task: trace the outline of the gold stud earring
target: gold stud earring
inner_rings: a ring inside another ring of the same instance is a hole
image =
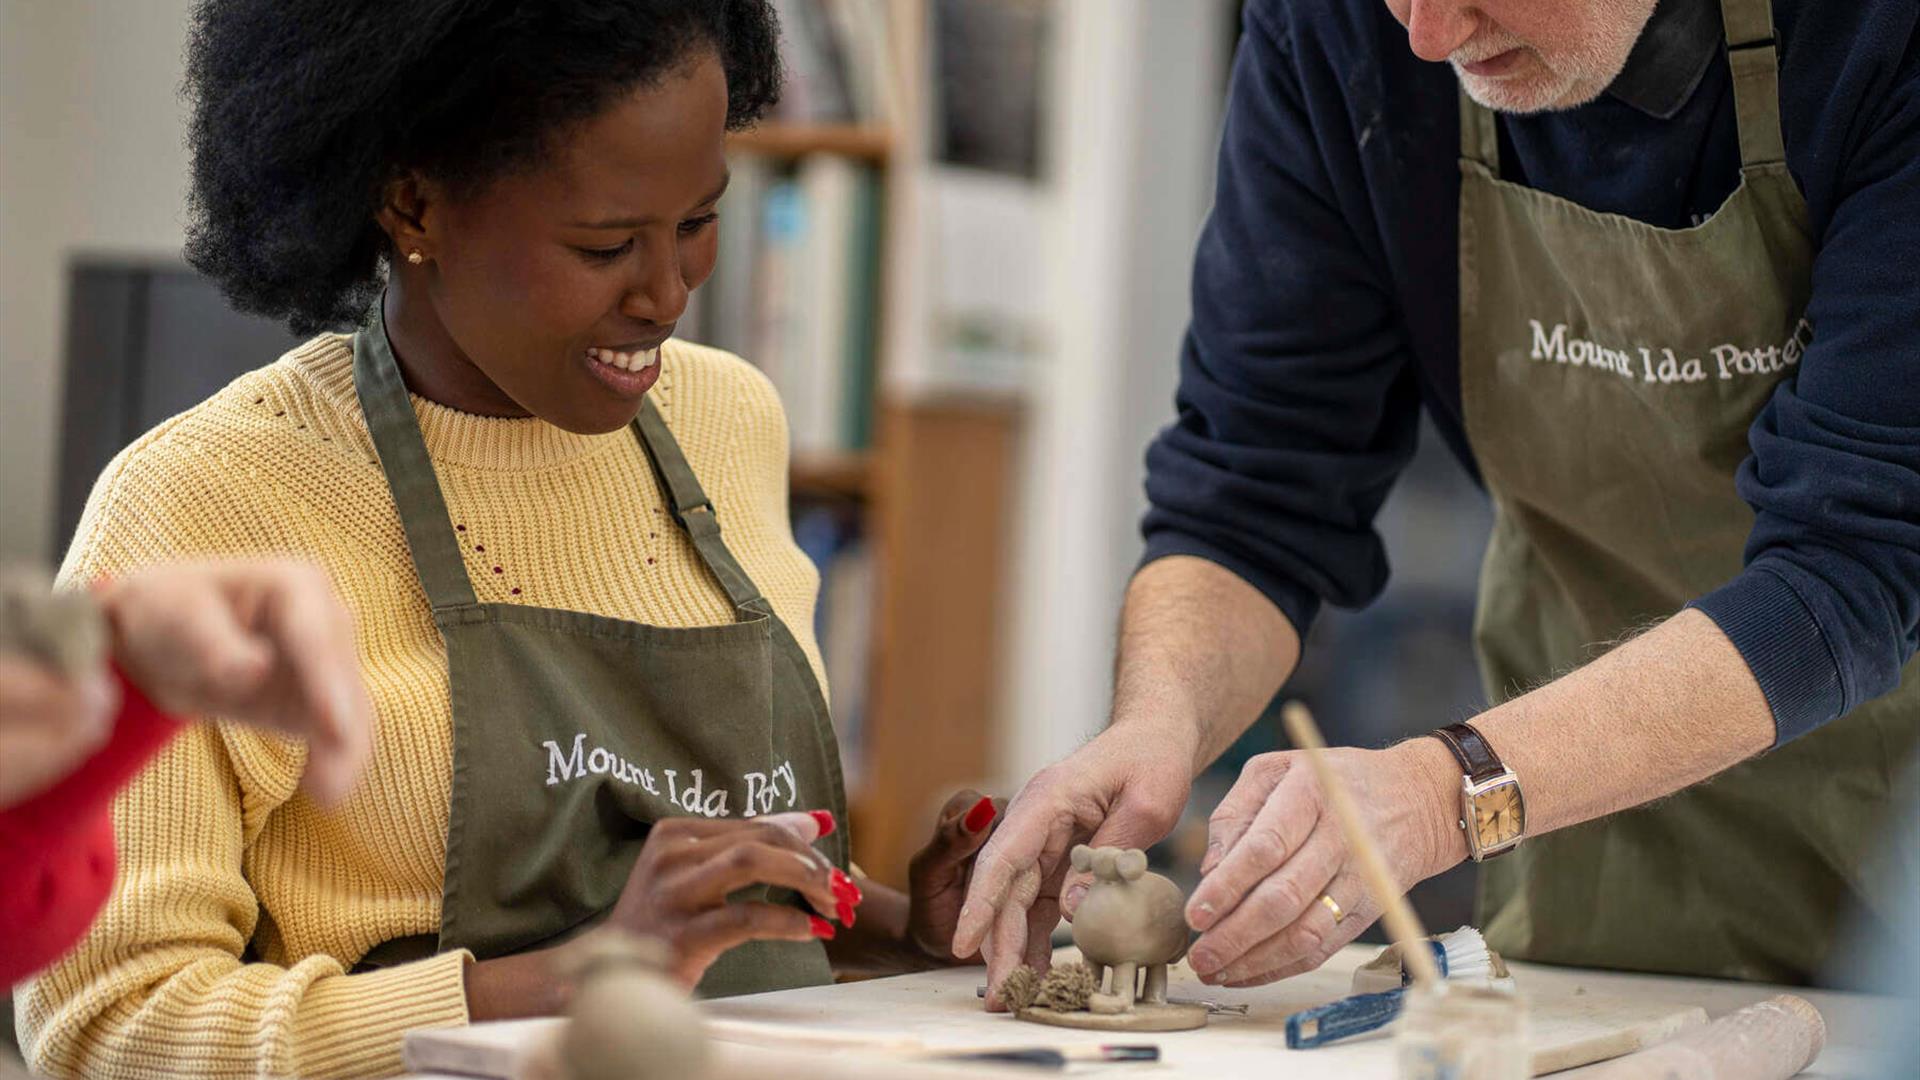
[[[407,257],[408,264],[419,265],[424,261],[424,255],[417,249],[410,251]]]

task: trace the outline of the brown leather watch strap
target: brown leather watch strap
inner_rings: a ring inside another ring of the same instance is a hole
[[[1436,729],[1430,733],[1448,747],[1459,762],[1470,780],[1476,783],[1489,779],[1505,771],[1505,765],[1480,733],[1468,723],[1458,723]]]

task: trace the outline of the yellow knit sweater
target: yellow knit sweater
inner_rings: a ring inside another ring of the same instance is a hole
[[[460,952],[373,973],[344,974],[371,947],[390,938],[438,930],[452,764],[446,659],[354,395],[350,338],[323,334],[154,430],[118,456],[97,483],[61,576],[80,581],[186,556],[292,554],[319,561],[356,617],[360,662],[379,716],[372,767],[344,805],[324,812],[296,791],[304,748],[227,723],[191,726],[115,802],[120,878],[100,919],[73,955],[16,993],[19,1032],[31,1066],[50,1074],[97,1077],[378,1075],[398,1071],[404,1030],[466,1022]],[[629,431],[578,437],[540,421],[479,418],[413,399],[480,601],[537,604],[674,627],[726,623],[734,613],[673,521],[645,455]],[[810,628],[818,578],[788,528],[785,419],[768,380],[735,356],[671,341],[653,397],[724,521],[727,542],[822,673]]]

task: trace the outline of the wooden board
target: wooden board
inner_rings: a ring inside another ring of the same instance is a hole
[[[1094,1044],[1114,1041],[1112,1033],[1047,1028],[984,1012],[975,991],[983,970],[974,967],[711,1001],[703,1006],[716,1025],[763,1046],[787,1036],[796,1055],[834,1053],[842,1063],[916,1050]],[[1352,970],[1379,950],[1355,946],[1345,950],[1319,971],[1265,987],[1237,991],[1205,987],[1183,966],[1173,970],[1169,991],[1175,998],[1204,998],[1249,1006],[1248,1015],[1215,1014],[1203,1030],[1137,1036],[1160,1045],[1163,1058],[1154,1075],[1222,1080],[1231,1077],[1345,1078],[1394,1077],[1392,1028],[1314,1050],[1290,1050],[1285,1046],[1284,1019],[1293,1012],[1347,995]],[[1706,1019],[1698,1005],[1675,1002],[1672,995],[1611,995],[1591,991],[1568,973],[1516,965],[1516,977],[1530,1004],[1530,1034],[1537,1064],[1557,1069],[1627,1053]],[[463,1047],[475,1050],[462,1073],[501,1077],[518,1046],[552,1021],[524,1021],[409,1036],[409,1068],[450,1070],[447,1054]],[[1062,951],[1061,961],[1075,958],[1071,950]]]
[[[1285,1044],[1285,1019],[1295,1011],[1347,996],[1353,969],[1379,952],[1377,947],[1351,947],[1317,971],[1257,989],[1229,990],[1204,986],[1182,964],[1170,973],[1170,996],[1250,1005],[1247,1016],[1213,1015],[1206,1029],[1144,1036],[1161,1045],[1163,1060],[1158,1075],[1203,1077],[1286,1076],[1292,1079],[1394,1077],[1392,1028],[1313,1050],[1289,1050]],[[974,992],[982,971],[966,968],[819,988],[786,991],[709,1002],[706,1007],[712,1016],[763,1024],[780,1023],[817,1032],[884,1039],[910,1034],[930,1047],[1052,1043],[1095,1044],[1114,1041],[1110,1033],[1035,1028],[1003,1014],[985,1014]],[[1557,1069],[1627,1053],[1691,1024],[1706,1022],[1703,1009],[1664,1001],[1572,992],[1556,984],[1531,991],[1524,969],[1516,976],[1529,1001],[1530,1038],[1539,1064]],[[1070,949],[1062,951],[1059,961],[1078,958]]]

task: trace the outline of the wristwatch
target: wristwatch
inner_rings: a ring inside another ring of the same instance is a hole
[[[1463,768],[1461,815],[1457,824],[1465,832],[1470,857],[1477,862],[1511,851],[1525,837],[1525,805],[1517,775],[1505,765],[1480,733],[1467,722],[1446,726],[1429,733],[1447,746]]]

